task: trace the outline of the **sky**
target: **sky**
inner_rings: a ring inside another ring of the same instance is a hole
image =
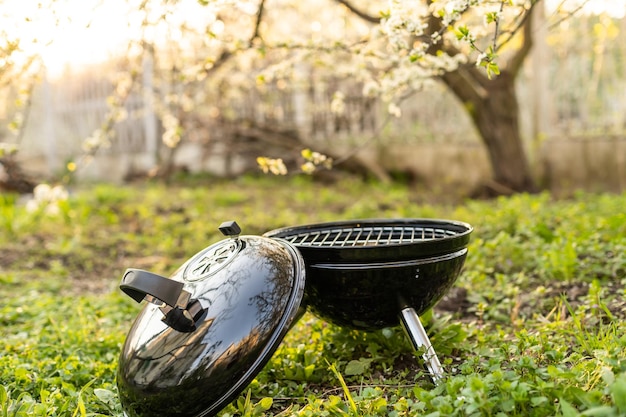
[[[125,43],[129,33],[127,24],[128,18],[126,9],[117,1],[87,0],[62,0],[57,2],[58,12],[53,14],[48,8],[39,7],[38,1],[10,0],[0,0],[0,25],[8,34],[19,38],[23,49],[30,53],[37,53],[42,56],[47,68],[54,73],[60,73],[65,65],[82,65],[106,60],[114,50],[118,50]],[[95,7],[98,11],[97,16],[93,12]]]
[[[606,12],[615,17],[622,18],[626,15],[626,0],[588,0],[583,7],[583,12],[597,14]],[[553,9],[563,3],[563,0],[547,0],[547,7]],[[584,2],[584,0],[567,0],[568,7],[576,7],[576,4]]]
[[[31,53],[36,52],[42,57],[50,77],[59,76],[67,66],[77,67],[106,61],[126,49],[129,39],[139,39],[140,23],[143,15],[137,12],[137,0],[5,0],[0,0],[0,37],[3,31],[9,34],[14,34],[20,38],[24,49]],[[197,0],[182,0],[177,8],[181,13],[172,19],[179,20],[184,19],[193,25],[206,24],[208,9],[199,5]],[[39,6],[39,4],[54,2],[54,12],[49,8]]]
[[[79,67],[107,60],[127,44],[129,37],[139,37],[129,28],[138,28],[139,14],[132,11],[134,0],[116,0],[55,0],[56,16],[47,8],[38,6],[42,1],[0,0],[0,33],[17,34],[22,40],[25,49],[39,53],[43,58],[50,77],[60,76],[66,66]],[[617,17],[623,17],[626,13],[626,0],[589,0],[585,6],[584,11],[590,13],[608,12]],[[193,24],[202,25],[204,16],[197,11],[202,9],[195,0],[182,0],[179,6],[181,11],[179,18],[189,20]],[[549,8],[558,7],[564,0],[546,0]],[[571,4],[581,0],[566,0]]]

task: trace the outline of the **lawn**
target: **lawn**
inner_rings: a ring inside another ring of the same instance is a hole
[[[126,186],[99,185],[76,190],[51,213],[45,206],[31,212],[15,195],[0,194],[0,416],[122,416],[114,382],[118,355],[130,325],[141,307],[117,289],[122,272],[128,267],[144,268],[167,276],[197,251],[222,238],[216,228],[222,221],[236,219],[245,234],[260,234],[278,227],[323,221],[377,217],[429,217],[462,220],[475,226],[468,257],[455,287],[423,320],[446,371],[445,382],[434,387],[399,327],[366,333],[331,325],[307,313],[290,331],[267,365],[237,400],[223,410],[221,416],[246,415],[457,416],[611,416],[626,415],[626,303],[624,299],[626,273],[626,195],[580,193],[568,199],[554,200],[549,194],[521,195],[493,200],[435,204],[427,194],[403,185],[384,185],[345,180],[331,186],[300,178],[242,178],[232,181],[198,180],[168,187],[157,184]]]

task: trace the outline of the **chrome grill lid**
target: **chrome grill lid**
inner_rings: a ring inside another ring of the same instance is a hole
[[[182,417],[214,416],[239,395],[265,366],[289,329],[304,312],[305,267],[303,258],[293,246],[284,241],[247,235],[239,236],[240,229],[235,222],[226,222],[219,227],[228,239],[212,244],[189,259],[169,278],[138,269],[128,269],[119,288],[136,301],[148,300],[129,330],[120,355],[116,380],[124,417],[145,417],[159,415]]]

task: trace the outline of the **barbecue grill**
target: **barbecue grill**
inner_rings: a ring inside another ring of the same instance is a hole
[[[455,281],[463,265],[472,228],[467,223],[430,219],[369,219],[365,220],[334,222],[278,229],[268,232],[263,236],[285,239],[301,252],[305,260],[307,281],[305,289],[305,304],[317,315],[333,323],[363,330],[373,330],[397,325],[399,320],[416,351],[425,350],[423,358],[434,382],[438,382],[443,376],[442,367],[418,316],[429,309],[442,298]]]
[[[227,239],[209,246],[189,259],[169,278],[131,268],[124,274],[120,288],[138,302],[148,301],[130,329],[120,356],[117,379],[121,402],[126,416],[135,417],[166,413],[172,416],[212,416],[235,398],[264,366],[289,330],[307,308],[320,317],[336,324],[364,330],[372,330],[401,324],[415,350],[421,352],[426,367],[436,384],[444,377],[443,369],[419,317],[441,299],[457,278],[465,260],[472,227],[463,222],[431,219],[366,219],[323,223],[271,230],[262,236],[240,236],[241,230],[235,222],[226,222],[219,227]]]

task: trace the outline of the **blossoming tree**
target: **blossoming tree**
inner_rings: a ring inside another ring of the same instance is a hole
[[[212,13],[205,14],[200,33],[206,38],[190,46],[195,55],[187,62],[182,61],[188,52],[178,54],[169,65],[171,71],[170,78],[178,80],[176,88],[166,87],[158,111],[164,129],[163,138],[168,146],[179,143],[188,108],[201,109],[199,90],[211,88],[206,83],[229,62],[239,62],[222,73],[222,83],[233,84],[238,73],[257,71],[256,84],[288,77],[303,61],[318,66],[323,63],[326,71],[347,76],[361,85],[363,96],[378,97],[386,103],[389,115],[401,118],[401,102],[409,96],[437,81],[445,84],[468,112],[487,150],[493,174],[489,189],[498,192],[530,191],[536,189],[520,133],[515,79],[532,46],[532,12],[541,0],[392,0],[365,2],[357,0],[319,0],[304,2],[293,0],[196,0]],[[181,13],[183,0],[153,0],[137,2],[129,0],[144,12],[143,26],[157,25]],[[330,164],[330,160],[313,151],[304,150],[305,171]],[[106,134],[100,131],[86,142],[90,154],[107,142]],[[141,45],[145,54],[155,55],[156,39],[143,39],[136,45]],[[261,168],[281,174],[285,170],[272,160],[261,158]],[[170,38],[168,48],[178,47],[184,37],[177,41]],[[342,109],[339,91],[332,108]],[[111,116],[103,126],[110,127],[118,118]],[[178,32],[182,32],[187,23],[183,22]],[[236,61],[244,55],[250,59]]]
[[[457,98],[467,111],[487,151],[493,175],[486,189],[498,193],[536,190],[521,136],[515,80],[532,46],[532,12],[541,0],[392,0],[384,2],[360,2],[356,0],[335,0],[328,2],[315,2],[320,14],[333,10],[342,19],[358,19],[367,28],[354,24],[335,33],[331,30],[322,30],[323,34],[305,42],[298,39],[298,25],[302,26],[302,20],[296,21],[293,26],[281,22],[280,26],[287,26],[294,39],[277,38],[275,27],[264,27],[261,23],[264,18],[276,25],[277,15],[292,7],[307,12],[307,7],[284,0],[261,0],[257,8],[255,31],[249,45],[262,50],[283,49],[302,52],[290,55],[273,68],[276,72],[266,71],[265,77],[279,77],[290,64],[294,65],[306,59],[331,61],[335,71],[344,71],[363,84],[363,95],[380,97],[387,103],[390,114],[401,117],[399,103],[414,92],[424,88],[436,81],[442,82]],[[207,6],[223,10],[234,2],[219,0],[204,0]],[[272,161],[263,158],[262,165],[267,169],[272,167]],[[316,15],[310,15],[310,20],[316,20]]]

